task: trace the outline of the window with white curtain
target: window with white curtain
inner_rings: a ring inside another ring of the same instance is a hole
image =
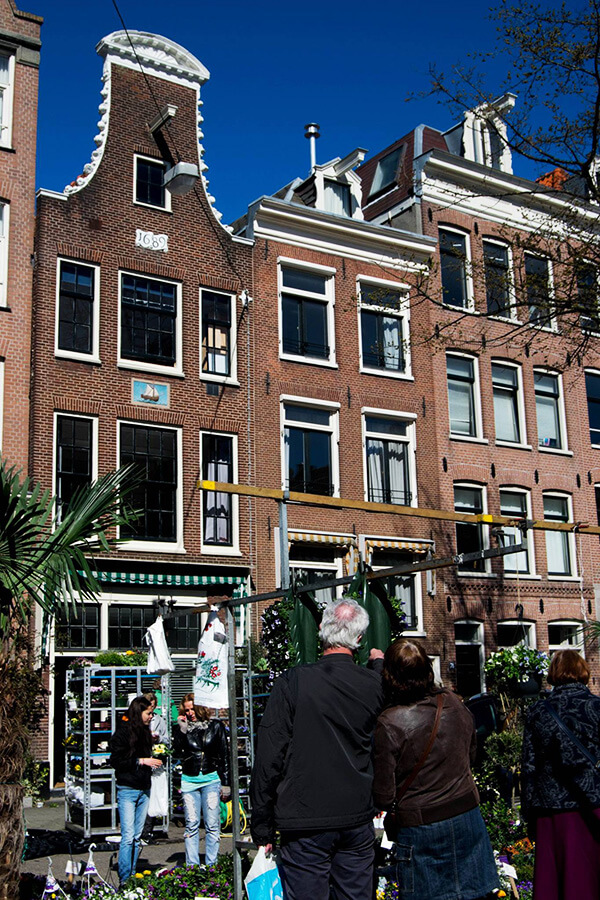
[[[566,439],[561,391],[561,380],[559,375],[542,371],[534,371],[534,380],[535,398],[538,435],[538,444],[540,448],[549,449],[566,449]]]
[[[389,283],[366,282],[361,280],[359,285],[360,309],[361,360],[363,369],[374,370],[383,374],[408,374],[409,365],[408,338],[408,297],[406,292]]]
[[[367,483],[367,499],[371,502],[406,505],[410,505],[413,501],[411,468],[414,458],[413,440],[414,422],[405,419],[371,414],[366,414],[364,418]]]
[[[530,507],[530,498],[528,492],[514,489],[501,489],[499,493],[500,501],[500,514],[505,518],[524,520],[531,518]],[[508,573],[530,574],[532,570],[529,549],[513,554],[508,554],[503,557],[504,571]],[[528,541],[527,532],[523,531],[516,525],[504,525],[502,529],[504,536],[504,546],[523,543],[527,547]]]
[[[232,547],[236,544],[235,499],[234,495],[223,492],[203,490],[202,495],[203,502],[202,511],[202,543],[207,546]],[[203,480],[232,484],[237,476],[235,470],[235,445],[233,436],[219,433],[202,433],[201,438],[201,459]]]
[[[352,216],[352,201],[349,183],[348,185],[331,179],[324,179],[324,201],[325,211],[339,215]]]
[[[575,557],[574,536],[573,532],[545,530],[548,575],[557,577],[575,575]],[[571,499],[568,495],[548,493],[543,496],[544,519],[549,521],[566,523],[572,521],[571,508]]]
[[[496,440],[519,444],[523,443],[524,419],[520,386],[520,373],[518,367],[494,361],[491,368],[492,372],[493,398]]]

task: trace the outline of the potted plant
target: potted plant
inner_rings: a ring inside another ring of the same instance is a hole
[[[547,654],[522,644],[511,647],[503,648],[490,655],[485,665],[485,671],[489,689],[510,698],[529,696],[539,693],[543,678],[547,672],[549,664],[549,658]]]
[[[23,803],[24,807],[39,806],[43,806],[42,793],[47,787],[48,781],[49,767],[44,763],[38,761],[28,755],[22,783],[24,791],[24,798]]]

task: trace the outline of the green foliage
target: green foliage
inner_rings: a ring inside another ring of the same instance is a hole
[[[146,666],[147,662],[147,652],[135,649],[121,653],[114,651],[103,651],[97,654],[94,658],[94,663],[101,666],[130,667],[135,667]]]
[[[516,815],[508,804],[500,798],[494,800],[482,802],[480,808],[494,850],[500,853],[505,852],[506,848],[525,836],[525,830],[522,824],[518,823]]]
[[[261,642],[264,647],[270,671],[276,676],[297,663],[297,652],[290,639],[290,619],[293,609],[294,602],[289,594],[268,607],[262,615],[262,633]]]
[[[531,678],[542,677],[547,673],[549,662],[547,654],[519,643],[519,645],[502,649],[490,655],[485,664],[485,671],[489,689],[493,692],[498,692],[513,696],[517,694],[521,683],[527,681]]]
[[[22,782],[24,790],[24,795],[32,798],[34,802],[40,801],[43,791],[48,787],[48,780],[49,770],[48,766],[36,760],[28,753],[25,760],[25,767]]]
[[[133,876],[122,889],[114,893],[101,884],[93,887],[86,896],[91,900],[163,900],[193,900],[198,896],[218,898],[216,900],[233,900],[233,860],[231,855],[221,855],[215,865],[206,869],[199,866],[178,867],[159,874],[154,874],[148,871]]]

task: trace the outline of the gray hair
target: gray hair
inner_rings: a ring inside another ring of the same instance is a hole
[[[352,598],[346,597],[341,600],[328,603],[324,609],[320,629],[320,635],[325,649],[337,647],[341,647],[353,650],[358,648],[361,637],[365,632],[369,624],[369,616],[366,610]]]

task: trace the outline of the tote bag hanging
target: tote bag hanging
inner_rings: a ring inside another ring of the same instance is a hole
[[[148,649],[147,673],[150,675],[163,675],[174,671],[175,667],[171,659],[165,636],[162,616],[159,615],[156,620],[147,630],[145,635],[145,639]]]

